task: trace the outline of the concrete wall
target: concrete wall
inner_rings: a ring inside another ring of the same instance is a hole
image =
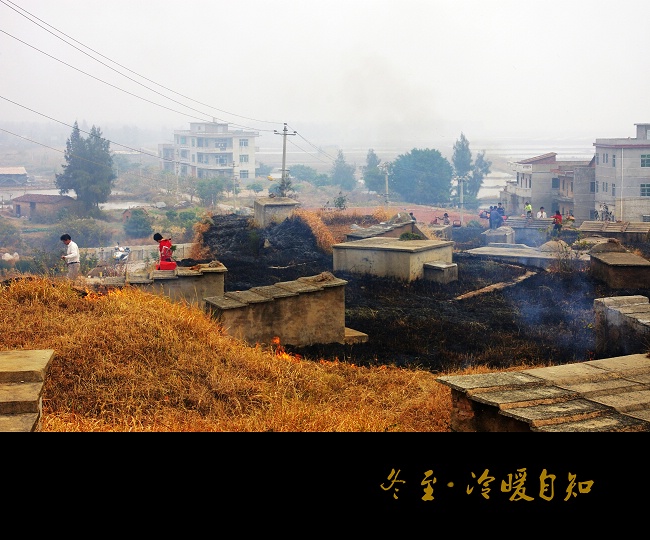
[[[263,228],[275,223],[279,223],[292,215],[294,209],[299,203],[293,199],[286,197],[270,197],[266,198],[259,198],[254,201],[254,220]]]
[[[225,331],[230,335],[244,340],[252,346],[258,343],[271,344],[278,338],[281,344],[297,346],[307,346],[319,343],[345,343],[345,286],[347,282],[337,278],[327,271],[316,276],[300,278],[294,281],[282,282],[266,287],[255,287],[247,291],[235,291],[212,297],[205,298],[205,310],[224,327]]]
[[[590,272],[595,278],[607,283],[610,288],[629,288],[633,283],[634,287],[646,289],[650,287],[650,262],[642,257],[629,252],[603,252],[601,253],[590,253]]]
[[[225,274],[227,270],[224,265],[215,261],[206,265],[198,265],[192,268],[178,267],[174,270],[153,271],[147,275],[140,275],[136,274],[116,277],[87,278],[88,285],[95,283],[111,287],[122,287],[126,285],[135,286],[154,294],[168,297],[174,301],[184,302],[204,308],[204,297],[223,295]]]
[[[424,278],[424,264],[435,262],[452,263],[454,241],[439,240],[414,240],[402,241],[389,238],[374,237],[361,240],[333,245],[333,271],[342,271],[361,274],[369,274],[381,277],[392,277],[408,281]]]
[[[609,355],[614,356],[643,353],[650,351],[650,304],[647,297],[636,295],[631,296],[609,297],[594,300],[596,344],[596,354],[600,357]]]

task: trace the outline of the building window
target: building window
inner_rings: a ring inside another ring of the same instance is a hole
[[[191,145],[192,147],[196,146],[196,139],[192,137],[191,140]]]
[[[605,153],[603,155],[603,164],[609,163],[608,162],[608,155],[609,154]]]
[[[239,146],[242,147],[248,147],[248,139],[240,139],[239,142]]]
[[[559,189],[560,185],[560,183],[559,178],[552,178],[552,188],[555,189]]]
[[[613,197],[617,196],[616,195],[616,186],[613,182],[612,187],[612,192],[611,192]]]
[[[182,165],[180,171],[182,175],[187,175],[187,167],[183,165],[183,167]]]
[[[614,154],[612,154],[612,166],[615,167],[616,167],[616,155]]]
[[[650,184],[640,184],[640,196],[645,197],[650,197]]]
[[[187,144],[187,140],[186,137],[182,136],[180,138],[180,144],[185,145]]]
[[[641,155],[641,167],[650,167],[650,154],[644,154],[646,155]]]
[[[239,158],[239,162],[242,163],[248,163],[249,161],[249,156],[247,155],[240,155]]]
[[[597,182],[590,182],[590,193],[596,193],[597,191]]]
[[[248,179],[249,177],[249,171],[247,170],[244,170],[240,171],[240,178],[243,179]]]
[[[595,164],[598,165],[599,165],[599,153],[596,153],[595,156]]]
[[[606,189],[606,184],[603,180],[602,185],[602,191],[604,192],[608,191]]]
[[[181,150],[180,155],[182,159],[188,159],[189,157],[189,151],[187,150]]]

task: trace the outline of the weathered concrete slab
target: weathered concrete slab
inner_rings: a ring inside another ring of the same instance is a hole
[[[592,361],[503,373],[437,377],[438,381],[452,388],[451,428],[457,431],[650,431],[650,358],[645,354],[634,354]]]
[[[206,309],[210,310],[211,306],[223,310],[235,309],[244,307],[248,304],[232,298],[221,296],[216,296],[214,297],[206,297],[204,300],[206,307]]]
[[[20,350],[0,351],[0,383],[42,382],[44,381],[49,366],[54,356],[54,349],[45,349],[43,350]]]
[[[352,329],[345,326],[344,344],[350,344],[364,343],[368,341],[369,337],[367,334]]]
[[[308,283],[296,281],[289,281],[287,282],[279,282],[275,284],[276,287],[295,293],[304,293],[315,292],[323,289],[319,286],[312,285]]]
[[[588,400],[581,398],[577,398],[572,400],[549,404],[545,404],[527,407],[514,408],[500,411],[502,415],[526,422],[533,426],[541,426],[547,424],[555,424],[560,421],[575,420],[580,420],[591,417],[595,417],[605,411],[611,410],[604,405]]]
[[[40,412],[36,413],[28,413],[5,415],[0,416],[0,432],[28,432],[39,431],[38,427],[40,420]]]
[[[613,412],[582,420],[576,421],[572,421],[533,427],[532,430],[538,432],[645,432],[650,431],[650,422],[645,422],[629,416]]]
[[[269,286],[260,286],[249,289],[249,291],[262,296],[275,299],[276,298],[282,298],[294,296],[298,296],[298,293],[289,291],[285,288],[277,287],[274,285]]]
[[[524,370],[523,373],[534,376],[554,384],[576,384],[581,382],[596,381],[616,377],[616,373],[584,363],[569,364],[540,368],[536,368]]]
[[[626,378],[618,378],[615,374],[611,374],[612,377],[617,377],[612,379],[590,382],[582,382],[575,384],[566,384],[562,382],[556,383],[560,387],[576,392],[591,399],[597,396],[603,395],[614,394],[631,391],[635,389],[641,389],[642,385]]]
[[[225,293],[224,297],[234,300],[243,304],[255,304],[260,303],[267,302],[271,301],[271,298],[246,290],[248,291],[234,291]]]
[[[580,396],[575,392],[553,386],[540,386],[532,388],[528,388],[517,390],[510,390],[478,393],[471,396],[473,400],[479,402],[495,406],[502,410],[519,407],[530,407],[543,404],[550,404],[575,399]]]
[[[595,397],[590,397],[591,400],[613,408],[620,412],[625,412],[646,409],[650,409],[650,390],[644,389],[645,390],[632,391],[620,393],[594,396]]]
[[[492,373],[475,375],[443,376],[437,378],[436,380],[456,390],[474,395],[479,392],[485,392],[499,390],[514,389],[520,387],[533,387],[540,386],[544,383],[540,379],[527,374],[523,372],[505,372],[503,373]]]
[[[348,283],[347,281],[336,277],[329,272],[324,272],[315,276],[303,277],[299,277],[296,281],[317,287],[323,288],[344,286]]]
[[[0,414],[5,415],[10,415],[24,413],[38,413],[40,410],[40,401],[43,388],[43,382],[27,382],[23,383],[6,383],[0,384]]]
[[[650,267],[650,261],[640,256],[630,252],[601,252],[603,253],[593,254],[590,256],[599,260],[610,266],[621,266]]]
[[[631,374],[640,374],[650,370],[650,359],[643,353],[621,356],[585,362],[589,365],[602,369],[618,372],[623,376],[627,376]]]

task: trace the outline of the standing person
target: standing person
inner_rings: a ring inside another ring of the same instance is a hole
[[[539,210],[536,215],[537,219],[547,218],[547,215],[543,206]]]
[[[505,210],[503,207],[501,202],[499,202],[497,208],[497,212],[502,216],[506,215],[505,214]]]
[[[532,218],[532,205],[530,202],[526,202],[524,207],[527,219],[528,218]]]
[[[80,258],[78,246],[72,239],[70,235],[66,233],[60,236],[60,240],[66,245],[67,249],[66,254],[61,256],[61,259],[65,261],[67,265],[67,277],[74,280],[78,277],[80,270]]]
[[[503,216],[499,213],[497,208],[495,207],[496,208],[491,211],[489,219],[490,223],[490,228],[493,229],[498,229],[503,223]]]
[[[559,210],[560,209],[557,209],[553,218],[553,232],[554,236],[558,236],[559,237],[562,227],[562,216]]]

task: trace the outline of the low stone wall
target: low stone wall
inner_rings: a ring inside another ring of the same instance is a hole
[[[203,310],[205,297],[223,295],[225,274],[227,270],[223,264],[216,262],[205,264],[200,264],[193,267],[178,267],[174,270],[160,270],[151,272],[147,274],[130,274],[126,276],[91,278],[86,279],[89,285],[97,284],[109,287],[122,287],[126,285],[134,286],[155,294],[168,297],[174,301],[183,302],[198,306]]]
[[[650,350],[650,304],[648,298],[640,295],[601,298],[594,300],[596,344],[595,353],[599,356],[616,356],[630,354],[642,353]]]
[[[424,264],[429,263],[452,263],[454,241],[440,240],[406,240],[402,241],[392,238],[373,237],[360,240],[333,245],[333,268],[335,272],[340,271],[361,274],[368,274],[380,277],[392,277],[406,281],[411,281],[425,278]]]
[[[259,343],[270,344],[279,339],[280,343],[296,346],[307,346],[315,344],[344,343],[346,338],[345,317],[345,286],[347,281],[339,279],[327,271],[316,276],[300,278],[294,281],[282,282],[269,286],[252,288],[247,291],[235,291],[216,296],[205,298],[205,310],[222,325],[228,334],[244,340],[251,345]]]
[[[606,283],[612,288],[629,288],[631,283],[636,287],[645,289],[650,288],[650,261],[632,253],[615,251],[596,253],[592,251],[590,255],[590,272],[596,278]]]
[[[264,197],[254,200],[254,218],[258,225],[263,229],[273,223],[278,223],[291,216],[295,207],[300,204],[295,200],[287,197]]]

